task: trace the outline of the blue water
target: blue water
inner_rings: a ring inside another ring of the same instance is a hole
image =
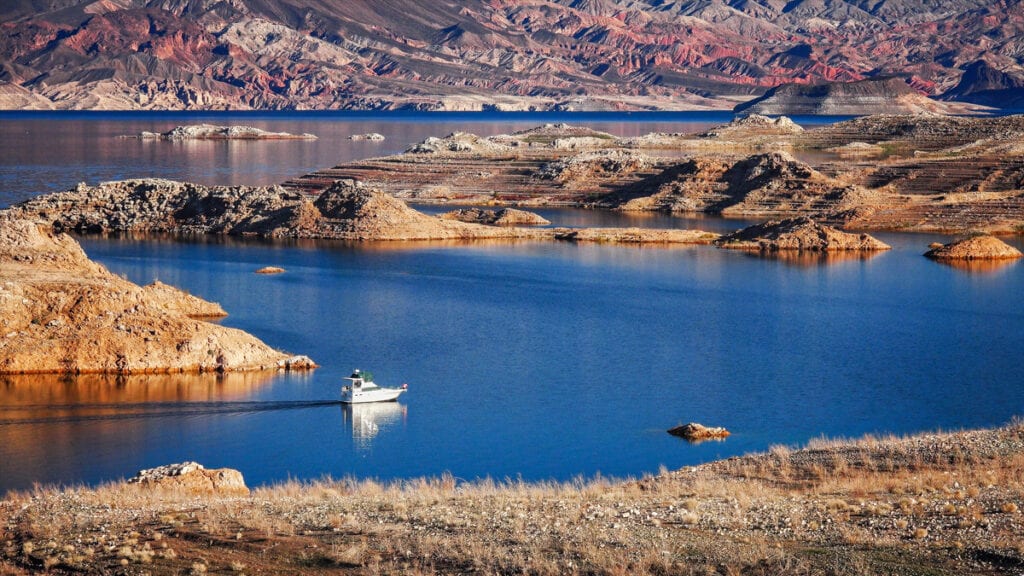
[[[402,478],[450,472],[459,478],[569,479],[578,476],[634,476],[813,438],[998,425],[1024,412],[1024,388],[1019,385],[1019,351],[1024,345],[1024,305],[1014,295],[1024,289],[1024,267],[1019,262],[988,272],[970,272],[937,264],[920,256],[931,236],[881,235],[896,248],[876,257],[823,263],[774,260],[705,247],[662,249],[536,243],[378,246],[109,240],[83,239],[87,253],[135,282],[165,281],[222,304],[231,314],[223,323],[252,332],[276,348],[310,355],[324,366],[312,374],[219,384],[175,376],[159,382],[141,404],[131,382],[96,385],[55,382],[46,393],[62,410],[34,408],[32,424],[0,419],[0,476],[6,489],[34,482],[98,482],[164,463],[189,459],[242,470],[250,483],[325,476]],[[398,403],[380,407],[302,406],[293,402],[337,399],[340,378],[353,368],[371,369],[382,384],[410,383],[410,392]],[[730,427],[734,435],[725,441],[692,445],[666,434],[666,428],[689,420]],[[36,401],[28,383],[13,378],[0,391],[5,407]],[[252,271],[268,264],[288,269],[280,276],[258,276]]]
[[[771,259],[706,247],[662,248],[527,242],[451,244],[366,244],[104,239],[81,239],[90,256],[137,283],[161,280],[223,305],[230,314],[222,323],[249,331],[275,347],[312,356],[323,368],[301,375],[166,376],[129,379],[43,376],[0,378],[0,491],[45,483],[98,483],[133,474],[137,469],[186,460],[240,469],[250,485],[328,475],[392,479],[451,473],[458,478],[570,479],[579,476],[635,476],[814,438],[999,425],[1024,412],[1019,360],[1024,344],[1024,262],[983,270],[954,269],[921,257],[934,235],[880,234],[895,249],[866,259]],[[399,403],[348,408],[335,404],[342,377],[354,368],[372,370],[383,385],[410,384]],[[637,217],[575,210],[545,210],[555,224],[690,226],[726,231],[744,223],[717,219],[683,221],[666,216]],[[666,434],[666,428],[689,421],[727,426],[734,434],[723,442],[692,445]],[[189,172],[200,152],[176,155],[171,147],[166,162],[169,171]],[[253,270],[270,264],[288,269],[282,276],[255,275]],[[118,120],[105,131],[124,132],[136,120]],[[262,167],[242,163],[242,177],[261,174]]]

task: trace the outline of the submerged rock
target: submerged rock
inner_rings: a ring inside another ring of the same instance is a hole
[[[725,427],[707,427],[700,424],[691,422],[687,424],[668,429],[668,433],[677,436],[684,438],[689,441],[699,441],[711,439],[720,439],[728,437],[730,433]]]
[[[830,226],[819,224],[806,217],[801,217],[777,221],[770,221],[749,227],[721,237],[715,242],[720,248],[764,251],[769,252],[786,250],[826,252],[831,251],[870,251],[887,250],[891,247],[869,235],[843,232]]]
[[[555,230],[555,239],[567,241],[581,242],[637,244],[649,243],[656,244],[660,243],[669,244],[690,244],[694,245],[709,244],[717,238],[717,234],[700,230],[633,228],[595,228],[573,229],[560,228]]]
[[[978,235],[934,247],[924,255],[935,260],[1004,260],[1020,258],[1024,255],[1021,251],[991,235]]]
[[[136,484],[147,487],[178,489],[194,494],[249,495],[249,489],[245,484],[242,474],[237,470],[227,468],[207,470],[203,465],[193,462],[184,462],[139,471],[136,476],[128,480],[128,484]]]

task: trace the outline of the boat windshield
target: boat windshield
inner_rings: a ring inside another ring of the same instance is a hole
[[[366,382],[370,382],[374,379],[371,373],[367,371],[362,371],[356,370],[348,377],[351,379],[357,379],[361,378]]]

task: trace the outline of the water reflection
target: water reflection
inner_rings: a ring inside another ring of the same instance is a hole
[[[44,404],[50,410],[58,409],[62,406],[135,404],[161,402],[198,402],[234,400],[249,397],[256,391],[265,387],[276,377],[277,372],[250,372],[219,374],[171,374],[123,376],[103,374],[70,375],[50,374],[22,375],[0,375],[0,411]]]
[[[790,266],[802,268],[810,268],[852,261],[860,261],[865,262],[879,255],[884,251],[838,251],[824,252],[789,250],[780,250],[771,252],[751,251],[743,251],[746,255],[755,258],[775,260]]]
[[[404,424],[406,420],[407,408],[404,404],[393,402],[377,402],[379,403],[347,404],[342,407],[343,420],[350,429],[354,442],[359,449],[368,449],[371,445],[372,441],[378,434],[382,427],[389,427],[400,421]]]
[[[1010,269],[1019,260],[1013,259],[1000,259],[998,260],[934,260],[939,263],[962,272],[970,273],[991,274],[998,272],[1004,272]]]

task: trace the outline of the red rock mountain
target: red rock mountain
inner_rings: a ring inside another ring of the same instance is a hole
[[[956,86],[965,68],[981,58],[1005,74],[1022,75],[1024,7],[1018,0],[495,0],[5,0],[0,3],[0,108],[144,109],[293,108],[344,109],[566,109],[729,108],[781,84],[855,80],[899,74],[920,92],[935,96]]]

